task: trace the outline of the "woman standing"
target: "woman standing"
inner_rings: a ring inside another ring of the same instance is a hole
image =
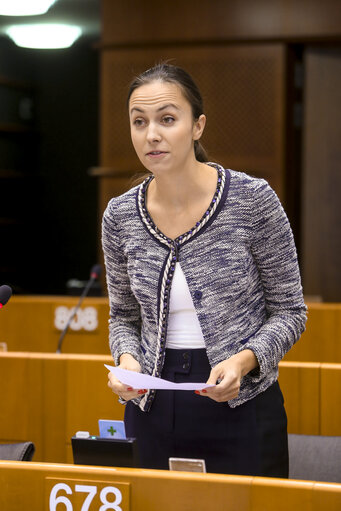
[[[128,101],[132,143],[140,160],[150,174],[143,183],[109,202],[103,218],[103,241],[110,305],[110,346],[116,364],[125,369],[138,371],[177,382],[206,382],[215,386],[199,392],[131,389],[109,374],[109,387],[126,403],[125,420],[128,435],[137,437],[142,467],[167,469],[169,456],[204,458],[209,472],[288,477],[288,460],[286,419],[282,395],[277,382],[279,361],[299,338],[305,326],[306,315],[294,242],[289,223],[277,196],[265,181],[209,163],[199,140],[204,130],[206,119],[199,90],[189,75],[177,66],[161,64],[144,72],[131,84]]]

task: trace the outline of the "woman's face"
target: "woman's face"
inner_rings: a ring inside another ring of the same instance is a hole
[[[193,120],[192,107],[184,96],[180,87],[176,84],[159,81],[155,81],[141,86],[132,93],[129,103],[129,109],[131,136],[136,153],[144,167],[153,173],[163,172],[167,170],[182,170],[186,165],[195,163],[194,146],[194,141],[199,139],[203,131],[205,123],[205,118],[203,114],[197,121]]]

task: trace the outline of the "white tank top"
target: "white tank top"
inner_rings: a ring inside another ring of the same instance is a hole
[[[185,276],[181,268],[180,263],[177,262],[175,268],[170,295],[170,304],[167,333],[166,348],[177,349],[194,349],[205,348],[205,344],[201,328],[187,283]]]

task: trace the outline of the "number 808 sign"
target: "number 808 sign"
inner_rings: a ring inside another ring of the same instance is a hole
[[[62,479],[46,478],[46,501],[45,509],[51,511],[129,511],[129,483],[119,483],[98,481]]]

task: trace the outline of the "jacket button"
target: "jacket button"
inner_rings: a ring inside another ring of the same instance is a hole
[[[200,299],[202,298],[202,292],[198,290],[197,289],[194,293],[194,297],[199,300]]]

